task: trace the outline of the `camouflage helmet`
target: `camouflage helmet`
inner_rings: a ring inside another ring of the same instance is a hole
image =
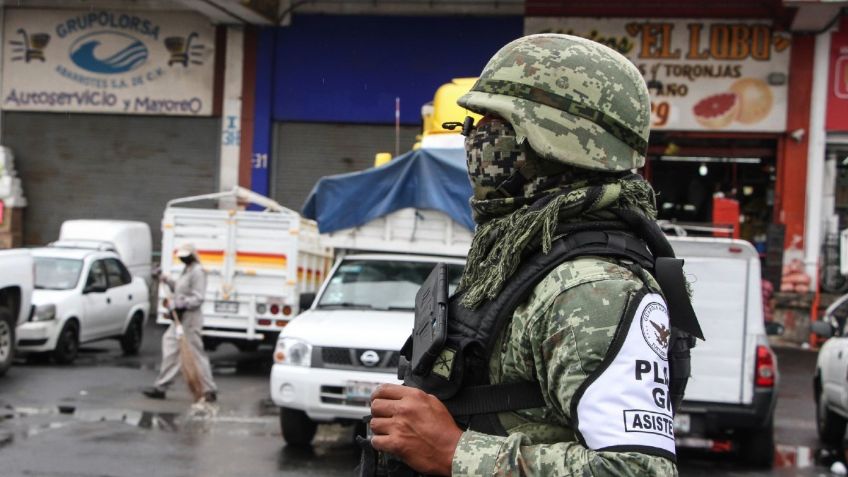
[[[559,34],[539,34],[522,37],[504,46],[491,59],[470,91],[458,100],[458,104],[480,114],[493,113],[510,122],[520,141],[527,139],[533,150],[543,158],[587,169],[607,171],[623,171],[644,166],[650,126],[650,102],[646,85],[638,69],[626,58],[610,48],[593,41],[574,36]]]

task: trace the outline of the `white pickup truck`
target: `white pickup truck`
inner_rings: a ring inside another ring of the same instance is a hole
[[[305,445],[312,441],[318,422],[358,422],[369,413],[369,397],[376,384],[397,382],[397,368],[400,348],[412,330],[415,294],[438,261],[447,263],[452,288],[458,284],[471,238],[471,232],[440,212],[429,210],[402,209],[358,228],[339,231],[329,235],[327,239],[341,255],[310,308],[295,319],[281,333],[275,351],[271,379],[271,397],[281,409],[281,425],[283,436],[289,445]]]
[[[22,249],[0,251],[0,375],[4,375],[11,365],[13,360],[16,344],[16,327],[28,320],[32,312],[31,301],[32,292],[34,287],[33,259],[29,251]]]

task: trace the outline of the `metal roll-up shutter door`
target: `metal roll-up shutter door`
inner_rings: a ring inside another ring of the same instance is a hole
[[[333,124],[285,122],[274,124],[274,135],[272,173],[272,197],[281,204],[299,212],[316,181],[324,176],[363,170],[373,166],[375,154],[382,152],[395,152],[395,126],[378,125]],[[416,126],[405,126],[400,128],[400,148],[401,154],[411,149],[420,128]]]
[[[87,218],[137,220],[149,223],[153,235],[154,247],[158,249],[161,241],[161,219],[166,202],[172,198],[214,192],[217,188],[220,118],[204,118],[6,112],[3,119],[3,144],[11,148],[15,156],[15,165],[29,203],[24,216],[24,242],[29,245],[43,244],[57,239],[61,223],[67,219]]]

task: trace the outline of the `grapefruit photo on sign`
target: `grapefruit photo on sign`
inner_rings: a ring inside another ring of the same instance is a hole
[[[736,118],[740,123],[749,124],[756,123],[767,117],[771,111],[773,103],[773,96],[769,87],[763,80],[755,78],[742,78],[731,84],[730,91],[738,95],[741,101],[740,109]]]
[[[739,112],[741,103],[739,96],[733,92],[726,92],[712,95],[706,97],[697,102],[693,107],[693,113],[697,121],[703,126],[710,129],[719,129],[727,126],[736,118]]]

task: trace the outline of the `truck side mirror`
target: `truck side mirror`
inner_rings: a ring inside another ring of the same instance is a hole
[[[102,293],[106,292],[106,288],[101,285],[91,284],[86,286],[83,290],[83,294],[96,293]]]
[[[834,330],[832,326],[828,323],[824,321],[816,321],[811,324],[811,332],[822,338],[829,338],[834,335]]]
[[[301,311],[305,310],[311,307],[316,297],[316,293],[301,293],[300,296],[300,302],[299,307]]]

